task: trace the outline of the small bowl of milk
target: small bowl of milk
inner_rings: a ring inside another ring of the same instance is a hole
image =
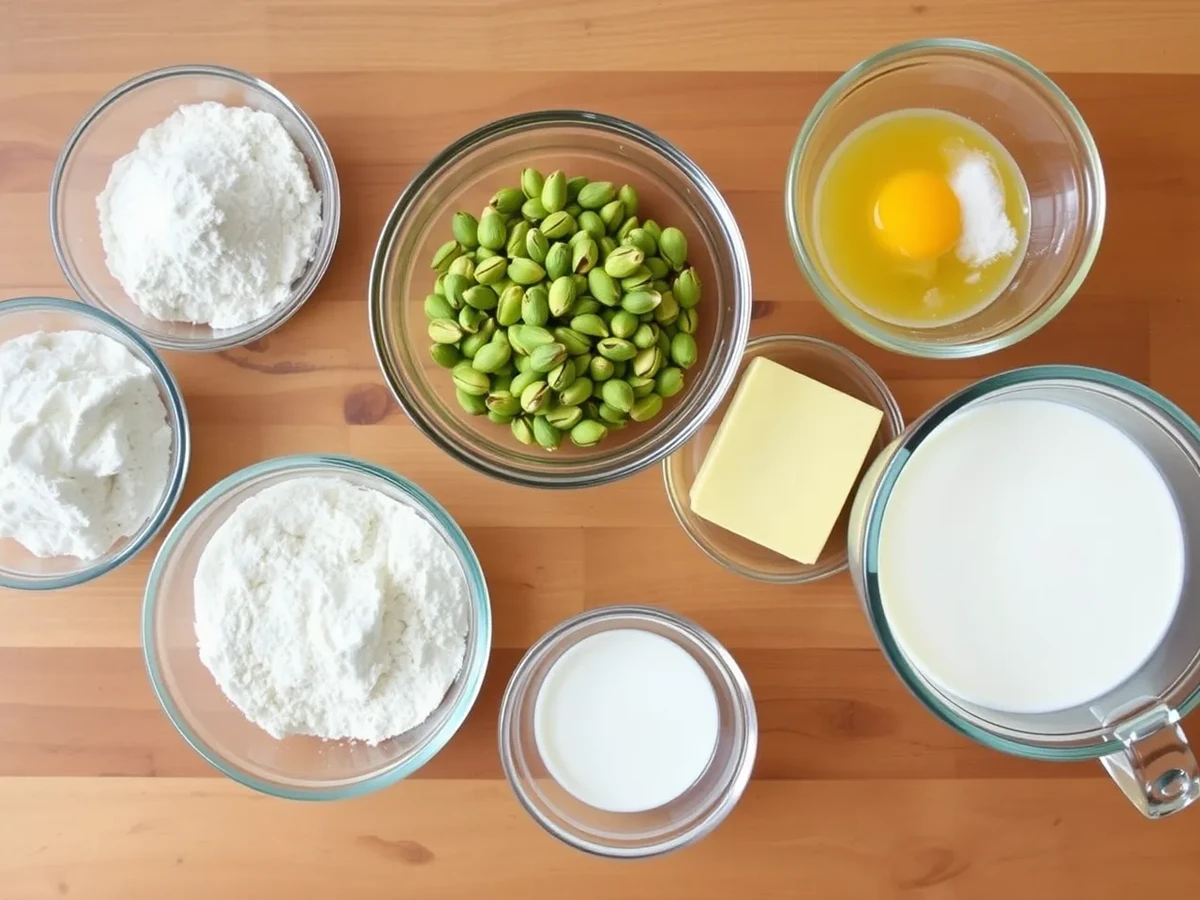
[[[712,831],[736,804],[749,779],[757,748],[757,718],[749,687],[734,659],[713,637],[687,619],[650,607],[616,606],[591,610],[566,620],[539,640],[518,664],[502,701],[499,730],[501,758],[508,781],[525,809],[552,835],[580,850],[611,858],[638,858],[662,854],[690,844]]]

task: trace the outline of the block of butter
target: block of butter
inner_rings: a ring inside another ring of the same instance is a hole
[[[749,364],[690,491],[691,508],[702,518],[798,562],[814,564],[825,545],[861,469],[883,416],[880,410],[761,356]]]

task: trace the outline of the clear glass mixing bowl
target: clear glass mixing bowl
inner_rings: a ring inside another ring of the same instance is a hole
[[[785,188],[785,215],[794,255],[819,300],[840,322],[864,338],[890,350],[916,356],[950,358],[977,356],[1010,346],[1041,328],[1063,309],[1082,284],[1098,251],[1106,210],[1105,184],[1099,153],[1085,122],[1067,96],[1039,70],[1007,51],[974,41],[935,39],[902,44],[879,53],[846,72],[823,94],[801,129],[789,163]],[[814,198],[821,171],[844,138],[862,124],[882,114],[911,107],[950,111],[978,123],[1000,141],[1015,160],[1028,186],[1030,230],[1028,249],[1010,284],[993,303],[964,320],[931,328],[909,328],[876,318],[843,294],[827,271],[815,244]]]
[[[148,519],[134,534],[117,541],[103,557],[85,561],[75,557],[38,558],[13,539],[0,540],[0,587],[28,590],[53,590],[78,585],[110,572],[136,555],[159,531],[171,515],[184,486],[190,457],[190,430],[182,394],[171,372],[151,346],[129,327],[109,314],[77,301],[52,298],[31,297],[0,302],[0,343],[25,334],[41,331],[85,330],[102,334],[118,342],[152,371],[172,435],[172,444],[168,475],[161,497]]]
[[[339,228],[341,203],[339,183],[330,150],[311,119],[276,88],[253,76],[233,69],[204,65],[184,65],[149,71],[113,89],[87,113],[64,144],[52,178],[50,194],[51,239],[61,269],[77,295],[130,324],[157,347],[182,351],[214,351],[241,345],[265,336],[293,315],[313,293],[332,259]],[[312,260],[292,286],[288,300],[261,318],[242,327],[216,330],[207,325],[161,321],[146,314],[128,296],[108,270],[100,234],[96,198],[104,189],[114,162],[134,149],[143,131],[162,122],[181,105],[214,101],[230,106],[244,106],[268,112],[279,120],[307,161],[312,181],[322,198],[322,226]]]
[[[653,464],[686,442],[716,409],[735,376],[748,337],[751,302],[750,269],[744,245],[732,213],[712,182],[687,156],[651,131],[612,117],[580,111],[542,111],[501,119],[462,137],[439,154],[404,190],[384,226],[373,261],[369,289],[370,323],[374,345],[387,384],[408,416],[434,443],[457,460],[494,477],[532,487],[586,487],[617,480]],[[583,450],[566,442],[555,453],[519,444],[507,428],[465,413],[456,401],[450,374],[431,361],[423,302],[435,279],[429,263],[437,247],[451,238],[452,215],[461,208],[477,213],[497,189],[518,184],[521,169],[528,166],[634,185],[639,193],[639,216],[681,228],[689,239],[689,261],[697,268],[703,285],[697,336],[701,362],[687,372],[686,386],[653,421],[614,431],[597,446]]]
[[[331,800],[360,796],[388,786],[412,774],[440,751],[464,722],[480,690],[490,650],[491,616],[489,596],[480,563],[460,527],[430,495],[397,474],[364,462],[337,456],[293,456],[273,459],[247,467],[214,485],[186,511],[167,537],[153,565],[147,585],[142,616],[142,635],[146,663],[153,688],[166,713],[182,736],[207,762],[232,779],[263,793],[292,799]],[[279,741],[247,720],[227,698],[199,657],[195,630],[193,583],[198,562],[209,539],[240,503],[267,487],[292,479],[318,476],[337,477],[380,492],[412,508],[444,538],[460,563],[471,595],[464,667],[436,710],[420,726],[375,745],[354,741],[330,742],[307,736],[290,736]]]

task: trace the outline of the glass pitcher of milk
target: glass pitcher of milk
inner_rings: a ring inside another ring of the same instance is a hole
[[[1179,721],[1200,702],[1200,584],[1192,575],[1200,566],[1200,429],[1182,410],[1157,393],[1123,376],[1083,367],[1040,366],[1003,373],[976,383],[935,407],[907,428],[868,469],[851,509],[850,573],[883,651],[911,692],[943,721],[982,744],[1021,756],[1050,760],[1098,759],[1142,814],[1155,819],[1179,811],[1200,797],[1200,773]]]

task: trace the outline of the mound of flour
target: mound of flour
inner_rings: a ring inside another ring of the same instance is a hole
[[[313,256],[321,226],[321,197],[313,185],[305,159],[277,118],[265,112],[210,102],[184,106],[142,135],[135,150],[115,161],[104,189],[97,199],[101,236],[109,271],[135,303],[149,315],[160,320],[207,324],[215,328],[236,328],[263,317],[288,299],[291,286]]]
[[[439,705],[463,665],[468,619],[468,586],[461,566],[444,538],[412,509],[385,495],[338,478],[316,477],[278,483],[243,502],[215,533],[202,554],[194,580],[195,624],[200,657],[229,699],[253,722],[278,739],[292,733],[376,743],[420,725]]]

